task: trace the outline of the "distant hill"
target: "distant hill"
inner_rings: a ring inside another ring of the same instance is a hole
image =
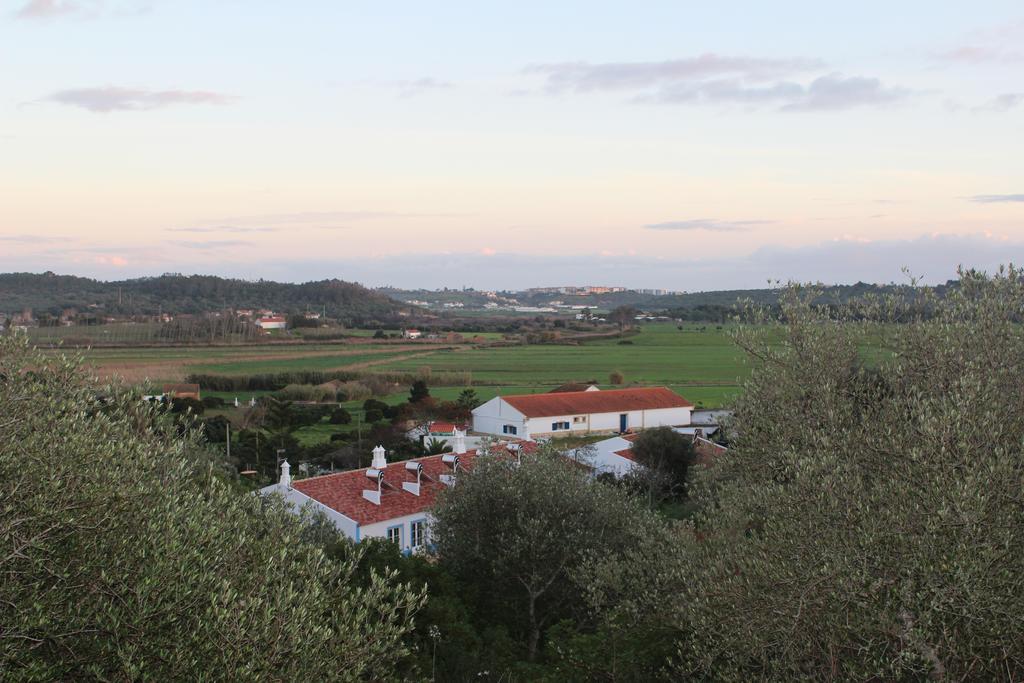
[[[0,314],[8,314],[31,308],[37,314],[57,315],[65,308],[75,308],[83,312],[94,310],[113,315],[197,314],[228,309],[267,308],[284,314],[326,310],[326,315],[352,324],[394,320],[403,312],[410,312],[413,307],[357,284],[338,280],[328,280],[295,284],[222,278],[214,276],[167,274],[161,276],[108,282],[73,276],[48,274],[19,273],[0,274]]]
[[[609,310],[621,305],[629,305],[648,312],[666,312],[674,317],[696,320],[718,320],[728,318],[738,302],[749,300],[762,305],[778,304],[779,289],[755,289],[707,291],[666,295],[647,294],[631,290],[589,295],[576,295],[526,290],[496,292],[502,300],[513,300],[525,306],[549,306],[553,301],[569,306],[586,306],[596,310]],[[468,309],[480,307],[492,299],[483,292],[476,290],[410,290],[386,289],[380,290],[399,300],[420,302],[434,306],[458,302]],[[844,303],[870,294],[879,295],[895,292],[897,288],[893,285],[879,285],[860,282],[852,285],[821,286],[820,303]],[[955,280],[934,288],[941,296],[949,286],[955,286]]]

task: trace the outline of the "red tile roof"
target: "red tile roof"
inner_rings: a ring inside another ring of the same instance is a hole
[[[366,476],[367,468],[293,481],[293,488],[362,525],[366,525],[426,511],[434,502],[439,491],[447,486],[440,482],[440,474],[452,474],[451,468],[443,462],[441,454],[412,460],[423,465],[420,494],[416,496],[402,488],[402,482],[416,483],[416,475],[405,467],[407,460],[390,463],[384,470],[384,484],[382,488],[381,504],[377,505],[364,498],[362,494],[364,490],[377,491],[376,482]],[[469,465],[476,456],[475,449],[460,455],[460,468]]]
[[[539,417],[618,412],[626,412],[640,410],[693,407],[692,403],[665,387],[651,387],[601,391],[589,391],[502,396],[503,400],[528,418]]]
[[[171,384],[163,384],[163,393],[186,394],[198,394],[200,391],[200,385],[192,383],[173,383]]]
[[[615,455],[619,456],[631,461],[636,462],[636,458],[631,447],[630,449],[625,449],[613,452]]]
[[[462,430],[466,430],[467,426],[459,426],[449,422],[442,422],[439,421],[433,422],[428,426],[428,433],[452,434],[456,428],[460,428]]]
[[[419,497],[403,489],[402,482],[416,483],[416,474],[405,468],[407,460],[390,463],[384,470],[384,483],[379,507],[362,496],[364,490],[377,491],[376,483],[365,475],[368,468],[292,481],[292,487],[296,490],[355,521],[361,525],[368,525],[408,515],[426,512],[434,503],[439,492],[447,486],[440,481],[440,474],[452,474],[452,469],[442,461],[443,455],[436,455],[411,460],[423,464],[420,493]],[[477,455],[477,450],[473,449],[459,455],[459,469],[471,467]],[[519,445],[523,453],[530,453],[536,450],[536,443],[520,441]]]

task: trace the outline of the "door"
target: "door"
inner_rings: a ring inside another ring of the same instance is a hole
[[[621,434],[622,433],[626,432],[628,428],[628,414],[620,414],[619,422],[620,426],[619,430]]]

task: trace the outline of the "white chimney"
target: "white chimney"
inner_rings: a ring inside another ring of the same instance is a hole
[[[454,431],[453,442],[454,440],[453,449],[454,454],[466,454],[465,433],[457,428]]]
[[[419,497],[421,488],[421,478],[423,467],[421,463],[413,461],[408,461],[405,465],[405,469],[416,474],[416,483],[403,482],[402,486],[404,490]]]
[[[291,487],[290,466],[286,459],[281,464],[280,484],[290,489]]]
[[[366,477],[376,482],[377,486],[377,490],[363,490],[362,495],[365,499],[378,506],[381,504],[381,497],[384,474],[378,469],[372,468],[365,471]]]
[[[372,450],[373,456],[371,468],[378,470],[382,470],[387,467],[386,452],[382,445],[379,445]]]

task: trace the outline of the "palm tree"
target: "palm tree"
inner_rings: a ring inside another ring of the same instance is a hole
[[[426,455],[436,455],[451,451],[452,448],[445,439],[431,438],[427,442],[424,447]]]

